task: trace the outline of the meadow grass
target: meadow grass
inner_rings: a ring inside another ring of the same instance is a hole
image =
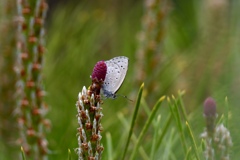
[[[121,96],[116,99],[105,99],[102,108],[103,117],[101,122],[103,127],[101,143],[104,147],[102,159],[157,159],[204,159],[204,151],[206,147],[205,140],[200,137],[206,126],[203,114],[203,101],[210,96],[216,100],[218,117],[215,124],[223,124],[230,132],[233,144],[229,151],[231,160],[238,160],[240,146],[239,129],[238,125],[239,117],[239,90],[240,36],[239,27],[240,21],[239,12],[240,2],[236,0],[230,2],[223,0],[219,4],[216,0],[192,1],[168,1],[158,9],[167,8],[161,23],[162,40],[157,43],[159,48],[151,53],[153,57],[146,55],[139,59],[139,50],[142,46],[141,35],[145,33],[155,34],[155,30],[146,30],[143,18],[147,11],[146,3],[141,1],[133,3],[128,2],[112,4],[100,2],[93,4],[84,1],[77,4],[60,4],[53,10],[47,22],[46,44],[47,52],[44,56],[44,66],[43,70],[44,82],[44,88],[47,92],[45,100],[49,106],[49,112],[46,116],[51,120],[52,128],[46,134],[49,145],[48,159],[77,159],[77,155],[74,150],[78,145],[76,133],[78,125],[76,117],[77,111],[75,105],[77,97],[83,86],[89,86],[91,82],[90,76],[94,66],[99,60],[107,60],[120,55],[129,57],[129,67],[125,80],[118,93],[125,95],[134,102],[129,101]],[[11,150],[0,141],[0,158],[9,159],[6,150]],[[18,154],[21,159],[25,159],[25,155],[19,146]],[[142,77],[138,78],[138,72],[144,72]],[[153,61],[155,56],[159,58],[157,62]],[[138,96],[139,87],[142,94]],[[4,41],[4,37],[0,37],[0,41]],[[160,98],[166,96],[165,100]],[[140,87],[143,82],[144,86]]]

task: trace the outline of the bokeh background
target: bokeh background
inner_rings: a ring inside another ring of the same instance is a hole
[[[137,92],[141,84],[145,82],[144,97],[145,101],[151,108],[162,95],[170,96],[177,94],[178,90],[185,90],[184,102],[195,136],[200,136],[205,124],[202,112],[202,105],[205,98],[211,95],[216,101],[219,116],[225,111],[225,98],[228,97],[230,112],[229,128],[233,142],[231,154],[231,160],[240,157],[239,117],[240,111],[239,105],[240,93],[240,72],[239,68],[240,60],[240,0],[147,0],[143,1],[131,0],[112,1],[108,0],[82,1],[73,0],[65,1],[49,0],[49,9],[46,26],[47,30],[46,37],[47,52],[45,56],[43,73],[44,77],[44,87],[47,92],[46,101],[49,106],[49,112],[47,116],[51,121],[52,128],[47,135],[50,152],[50,159],[67,159],[68,148],[73,152],[77,145],[77,139],[76,135],[77,121],[76,117],[77,111],[75,105],[77,97],[83,86],[88,87],[91,83],[90,75],[96,62],[110,59],[116,56],[129,56],[129,66],[127,75],[123,84],[118,93],[126,96],[134,101],[136,100]],[[106,147],[106,133],[111,133],[114,159],[120,159],[128,130],[122,123],[119,117],[124,116],[130,122],[133,112],[134,103],[122,97],[113,100],[109,99],[104,100],[102,126],[103,126],[102,143]],[[133,131],[138,135],[146,116],[144,109],[140,108],[140,113],[137,120],[137,128]],[[179,148],[180,140],[172,144],[173,158],[184,158]],[[146,144],[144,148],[148,151],[151,141],[151,129],[145,139]],[[5,153],[5,147],[1,145],[3,157],[8,157]],[[162,114],[169,112],[167,106],[161,110]],[[106,159],[107,148],[105,147],[103,158]],[[6,38],[0,37],[1,41]],[[72,153],[73,158],[77,156]],[[157,7],[152,4],[156,3]]]

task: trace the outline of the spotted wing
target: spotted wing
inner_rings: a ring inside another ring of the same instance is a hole
[[[103,86],[103,90],[107,92],[105,93],[110,93],[114,95],[120,87],[123,82],[124,79],[126,75],[126,73],[128,69],[128,58],[123,56],[119,56],[121,57],[116,57],[110,60],[106,61],[105,62],[107,66],[107,72]]]

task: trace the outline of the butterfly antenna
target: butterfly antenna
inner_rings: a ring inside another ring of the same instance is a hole
[[[125,95],[117,94],[117,96],[120,96],[129,100],[129,101],[134,102],[134,101],[130,99],[126,96]]]

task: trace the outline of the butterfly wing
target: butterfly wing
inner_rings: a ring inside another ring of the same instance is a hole
[[[128,58],[123,56],[119,56],[121,57],[116,57],[110,60],[106,61],[105,62],[107,66],[107,73],[104,81],[103,88],[104,93],[106,93],[114,95],[120,87],[123,82],[124,79],[126,75],[127,69],[128,71]]]

